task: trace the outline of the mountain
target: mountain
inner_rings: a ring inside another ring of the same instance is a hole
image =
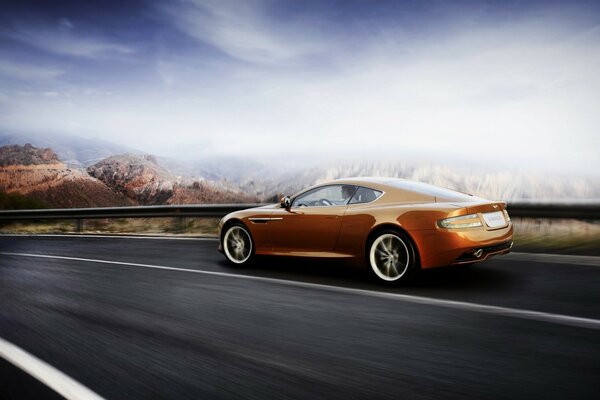
[[[147,204],[151,205],[162,204],[173,195],[173,189],[175,178],[165,169],[158,165],[155,158],[151,156],[138,156],[130,154],[111,156],[87,168],[88,175],[98,179],[114,190],[141,204]]]
[[[51,148],[38,148],[28,143],[23,146],[15,145],[0,147],[0,208],[81,207],[93,207],[139,205],[218,203],[255,202],[259,200],[256,196],[248,196],[222,185],[204,179],[176,176],[159,164],[156,158],[150,155],[125,154],[108,157],[90,166],[86,169],[72,168],[64,163]]]
[[[250,202],[259,200],[256,196],[247,196],[229,188],[201,178],[195,180],[190,177],[175,176],[168,170],[159,164],[158,160],[154,156],[126,154],[125,155],[111,156],[87,168],[89,175],[100,180],[115,191],[121,193],[139,203],[148,205],[165,204],[231,203]]]
[[[143,152],[120,145],[107,141],[95,138],[83,138],[72,135],[58,135],[53,133],[52,135],[11,133],[4,132],[0,134],[0,146],[11,145],[17,144],[22,145],[29,143],[38,148],[46,147],[50,147],[67,166],[77,168],[81,168],[86,167],[113,155],[128,153],[137,154],[144,154]]]
[[[0,207],[33,199],[51,207],[88,207],[99,206],[176,204],[276,202],[282,194],[292,194],[309,186],[337,178],[355,176],[378,176],[397,177],[425,182],[469,193],[487,198],[512,201],[529,199],[567,201],[571,199],[600,199],[600,181],[591,177],[581,177],[548,173],[533,173],[521,170],[490,171],[480,167],[462,167],[411,161],[382,160],[372,161],[346,159],[341,161],[304,160],[302,165],[295,165],[285,161],[240,159],[236,158],[213,158],[189,162],[135,153],[112,155],[94,163],[83,169],[71,167],[62,161],[59,155],[49,148],[38,148],[30,144],[11,145],[0,148],[0,193],[26,195],[27,199],[0,199]]]
[[[0,147],[0,191],[6,199],[8,195],[14,200],[16,195],[24,197],[19,203],[32,203],[42,207],[63,208],[80,207],[115,206],[129,205],[133,204],[131,200],[120,194],[115,192],[98,180],[91,177],[84,171],[67,167],[50,148],[39,149],[27,143],[23,146],[15,145]],[[8,205],[11,201],[5,201],[4,206]]]
[[[33,165],[46,165],[61,164],[60,160],[51,148],[38,149],[28,143],[23,146],[15,145],[5,146],[0,148],[0,167],[6,167],[16,165],[28,166]]]
[[[309,186],[338,178],[357,176],[372,176],[395,177],[424,182],[469,193],[487,198],[512,201],[519,200],[539,200],[546,199],[566,202],[570,199],[600,199],[600,181],[591,177],[574,176],[514,169],[493,170],[477,165],[465,166],[436,164],[429,162],[420,162],[415,159],[405,161],[385,160],[374,161],[357,159],[335,160],[328,161],[308,160],[302,164],[278,163],[268,160],[260,161],[241,158],[214,158],[188,162],[162,158],[157,159],[166,170],[177,173],[173,192],[178,194],[171,201],[190,202],[192,197],[201,202],[205,202],[204,197],[181,195],[182,187],[190,187],[195,182],[201,182],[206,190],[218,190],[225,192],[236,193],[247,198],[254,198],[261,202],[277,201],[283,194],[292,194]]]

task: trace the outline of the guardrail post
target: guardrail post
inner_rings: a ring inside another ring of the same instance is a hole
[[[178,232],[183,233],[185,233],[186,229],[186,217],[179,216],[178,218],[177,216],[177,222]]]
[[[83,219],[79,218],[80,219],[76,219],[76,223],[77,233],[82,233],[83,231]]]

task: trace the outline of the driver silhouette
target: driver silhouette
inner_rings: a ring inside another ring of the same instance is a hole
[[[354,185],[343,185],[342,188],[342,199],[343,197],[345,203],[347,203],[353,195],[356,189]]]

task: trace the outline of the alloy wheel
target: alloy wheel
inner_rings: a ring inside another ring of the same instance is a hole
[[[396,281],[402,278],[408,271],[411,261],[410,252],[407,245],[403,239],[396,234],[388,233],[384,233],[376,238],[371,245],[369,255],[369,259],[370,265],[376,275],[380,278],[386,281]]]
[[[247,230],[243,227],[239,225],[232,225],[226,232],[223,238],[223,245],[225,254],[229,261],[238,264],[242,264],[248,261],[252,254],[252,240]]]

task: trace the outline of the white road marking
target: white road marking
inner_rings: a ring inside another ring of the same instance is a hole
[[[420,304],[437,306],[511,317],[540,321],[564,325],[600,330],[600,320],[536,311],[497,306],[485,305],[474,303],[433,298],[418,296],[345,287],[273,278],[213,271],[209,271],[158,265],[74,257],[23,253],[0,252],[1,255],[79,261],[104,264],[129,266],[200,274],[243,279],[266,282],[298,287],[316,289],[348,294],[355,294],[373,297],[405,301]]]
[[[92,400],[103,400],[103,398],[86,387],[55,368],[15,345],[1,338],[0,339],[0,357],[6,360],[35,378],[49,387],[62,396],[67,399]]]
[[[600,256],[589,256],[558,254],[519,252],[512,251],[511,253],[504,255],[500,258],[492,257],[491,260],[509,259],[520,261],[530,261],[544,263],[571,264],[575,265],[600,266]],[[160,240],[176,240],[199,241],[217,241],[219,238],[215,236],[193,237],[177,236],[159,236],[135,234],[112,235],[104,234],[30,234],[25,233],[21,234],[0,234],[0,238],[5,237],[51,237],[82,238],[137,239]]]

